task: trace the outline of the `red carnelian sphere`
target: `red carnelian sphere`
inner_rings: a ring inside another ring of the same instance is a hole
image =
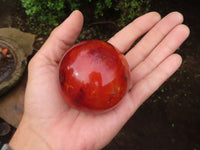
[[[128,64],[123,54],[117,50],[110,44],[106,42],[98,40],[87,40],[79,43],[75,45],[68,51],[66,53],[60,63],[59,74],[59,79],[63,96],[69,106],[83,111],[102,112],[108,110],[117,105],[127,92],[129,83],[130,75]]]

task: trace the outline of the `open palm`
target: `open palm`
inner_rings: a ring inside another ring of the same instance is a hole
[[[116,108],[108,112],[101,114],[94,114],[81,112],[72,108],[67,105],[60,94],[58,76],[58,65],[63,55],[75,41],[81,30],[83,22],[83,17],[80,11],[74,11],[61,25],[54,30],[47,41],[31,61],[29,65],[29,72],[28,81],[25,98],[25,112],[21,125],[24,122],[43,140],[49,149],[63,150],[66,149],[100,149],[110,142],[117,133],[138,108],[153,92],[157,90],[162,83],[176,71],[181,64],[182,61],[180,56],[173,53],[189,35],[189,30],[186,26],[182,24],[183,18],[181,14],[177,12],[170,13],[162,19],[159,14],[155,12],[151,12],[140,17],[135,20],[128,25],[111,38],[108,42],[112,44],[123,53],[128,52],[125,56],[128,62],[131,72],[131,83],[132,87],[123,100]],[[146,33],[146,35],[133,47],[131,47],[135,41]]]

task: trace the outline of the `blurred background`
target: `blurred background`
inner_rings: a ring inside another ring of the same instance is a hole
[[[158,0],[73,0],[46,0],[42,1],[38,0],[0,0],[0,28],[15,28],[28,33],[35,34],[35,39],[33,45],[32,52],[27,59],[28,62],[33,55],[37,52],[48,37],[53,28],[60,24],[73,10],[78,9],[83,12],[85,19],[84,27],[79,37],[76,42],[88,39],[96,39],[107,40],[119,30],[137,17],[147,12],[156,11],[160,13],[163,17],[173,11],[180,11],[184,16],[184,24],[188,25],[191,31],[190,37],[184,43],[177,51],[183,58],[183,63],[179,70],[160,87],[138,110],[135,114],[122,129],[109,145],[104,148],[106,150],[130,150],[128,149],[143,150],[149,149],[158,150],[200,150],[200,66],[200,12],[200,0],[166,0],[162,1]],[[0,148],[4,143],[8,143],[17,126],[5,120],[3,116],[0,119]],[[0,107],[5,101],[5,97],[12,97],[12,91],[18,89],[18,84],[22,84],[25,88],[25,84],[27,77],[27,70],[26,70],[17,85],[0,97]],[[23,107],[16,108],[23,114]],[[23,98],[23,95],[19,98]],[[0,110],[0,116],[2,116]],[[11,120],[13,119],[11,115]]]

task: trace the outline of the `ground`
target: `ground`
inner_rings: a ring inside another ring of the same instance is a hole
[[[172,11],[180,11],[185,17],[184,23],[190,27],[191,34],[187,41],[176,51],[183,57],[183,63],[181,67],[171,78],[166,81],[164,85],[159,88],[157,92],[152,95],[138,110],[134,115],[122,129],[109,145],[104,148],[104,150],[115,150],[128,149],[143,150],[148,149],[161,150],[180,150],[200,150],[200,93],[199,95],[200,88],[200,45],[199,41],[200,37],[200,18],[200,2],[197,0],[190,1],[182,0],[174,0],[166,1],[152,0],[151,5],[151,11],[158,11],[163,16]],[[14,13],[13,17],[4,13],[3,16],[4,20],[1,20],[0,27],[5,26],[12,26],[17,27],[16,20],[21,21],[23,21],[23,10],[12,5],[8,9],[12,9],[11,13]],[[0,147],[2,143],[8,142],[15,129],[12,127],[8,135],[2,136],[0,134]],[[45,36],[39,37],[40,38],[35,45],[35,49],[39,48],[42,42],[39,40],[47,38]],[[1,10],[6,9],[4,5],[0,5]],[[83,30],[90,33],[94,31]],[[13,24],[12,20],[16,21]],[[1,119],[0,122],[4,122]],[[5,6],[10,6],[9,4]]]

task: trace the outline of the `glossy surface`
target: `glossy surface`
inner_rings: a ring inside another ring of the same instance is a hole
[[[87,111],[101,112],[109,109],[114,107],[123,97],[127,92],[130,75],[128,65],[125,59],[123,54],[118,51],[109,43],[97,40],[88,40],[75,45],[66,53],[62,60],[60,64],[59,73],[59,77],[61,88],[62,93],[67,103],[72,107],[80,110]]]

